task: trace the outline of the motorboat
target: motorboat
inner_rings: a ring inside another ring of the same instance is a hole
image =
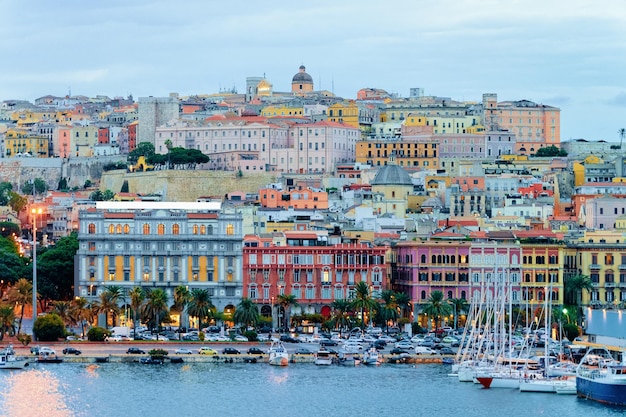
[[[377,349],[373,347],[370,347],[363,355],[363,364],[366,365],[379,365],[381,362],[381,358],[379,353]]]
[[[576,374],[576,390],[577,396],[606,404],[618,406],[626,406],[626,364],[615,360],[608,349],[604,347],[595,347],[588,350],[578,366]]]
[[[30,364],[26,359],[20,359],[16,357],[15,352],[12,345],[10,345],[4,349],[0,353],[0,369],[23,369]]]
[[[321,347],[315,354],[315,365],[325,366],[332,365],[333,361],[333,359],[331,353],[323,347]]]
[[[280,340],[273,340],[270,347],[268,351],[269,357],[269,364],[275,366],[288,366],[289,362],[289,355],[286,349],[283,344]]]
[[[360,364],[361,360],[359,355],[353,352],[350,352],[342,350],[338,352],[338,362],[340,365],[347,366],[356,366]]]
[[[38,363],[61,363],[63,362],[63,358],[57,356],[55,353],[46,351],[40,351],[37,360]]]

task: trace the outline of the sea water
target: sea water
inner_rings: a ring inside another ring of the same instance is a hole
[[[507,389],[483,389],[477,384],[461,383],[449,375],[450,367],[445,365],[383,365],[376,367],[316,366],[312,364],[292,364],[287,367],[274,367],[267,364],[223,363],[216,364],[206,363],[150,365],[136,363],[64,364],[36,364],[24,371],[0,371],[0,415],[13,417],[100,416],[198,416],[312,417],[455,416],[471,417],[586,416],[598,417],[623,415],[623,411],[569,395],[525,393]]]

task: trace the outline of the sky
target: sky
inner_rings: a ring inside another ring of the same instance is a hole
[[[365,87],[380,88],[407,98],[411,87],[423,87],[425,95],[442,96],[461,101],[481,101],[483,93],[497,93],[499,102],[524,99],[561,108],[561,141],[578,138],[619,142],[618,130],[626,127],[626,2],[622,0],[317,0],[313,1],[113,0],[0,0],[0,100],[23,99],[31,101],[45,95],[128,96],[133,97],[206,94],[233,88],[243,94],[246,77],[265,76],[277,91],[290,91],[290,81],[300,65],[305,65],[317,89],[329,90],[344,98],[355,98],[358,90]]]

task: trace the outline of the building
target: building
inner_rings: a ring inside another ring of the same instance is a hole
[[[177,99],[173,97],[140,97],[138,103],[138,119],[139,125],[137,129],[137,134],[136,143],[146,142],[155,143],[155,132],[157,127],[173,120],[178,120],[179,116],[179,104]]]
[[[303,95],[314,90],[314,86],[312,77],[307,73],[304,65],[299,66],[299,72],[294,75],[292,79],[292,93],[296,95]]]
[[[120,286],[125,293],[134,287],[165,289],[169,304],[173,304],[174,289],[181,285],[191,289],[207,289],[218,311],[231,314],[242,296],[242,217],[240,213],[222,211],[219,203],[125,202],[99,202],[95,209],[89,209],[81,212],[78,234],[79,248],[76,257],[75,294],[93,301],[111,285]]]

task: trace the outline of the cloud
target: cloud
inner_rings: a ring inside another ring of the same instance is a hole
[[[612,98],[607,101],[607,104],[612,106],[621,107],[626,107],[626,92],[620,92]]]

